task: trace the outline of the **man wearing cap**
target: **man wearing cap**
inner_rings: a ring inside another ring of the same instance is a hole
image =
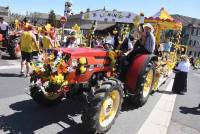
[[[131,61],[136,55],[141,54],[153,54],[155,49],[155,38],[154,33],[153,35],[154,30],[153,26],[149,23],[148,23],[143,26],[144,30],[144,32],[141,32],[141,41],[139,47],[135,49],[128,54],[128,60]]]

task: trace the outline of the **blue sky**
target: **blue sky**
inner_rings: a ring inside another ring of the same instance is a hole
[[[136,13],[144,12],[145,15],[148,16],[154,15],[157,11],[158,12],[161,7],[165,7],[165,9],[167,9],[170,14],[179,14],[187,16],[195,17],[200,19],[200,0],[71,0],[73,4],[73,12],[78,13],[81,11],[85,11],[87,8],[94,9],[99,9],[104,7],[105,5],[107,9],[115,9],[123,11],[130,11]],[[12,11],[25,14],[27,10],[32,12],[36,11],[39,12],[44,12],[48,13],[52,8],[57,14],[63,15],[64,8],[64,4],[66,0],[0,0],[0,5],[3,6],[10,6],[11,11]]]

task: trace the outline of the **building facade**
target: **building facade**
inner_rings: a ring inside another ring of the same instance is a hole
[[[188,43],[188,55],[191,55],[196,58],[197,57],[199,57],[200,59],[200,26],[197,26],[192,25],[188,26],[187,30],[188,30],[190,34],[189,35],[187,45]]]
[[[188,48],[188,49],[187,53],[195,58],[200,58],[200,19],[193,18],[185,16],[179,15],[172,15],[175,19],[181,21],[183,25],[182,34],[182,38],[181,43],[182,45],[186,45]]]
[[[6,7],[0,6],[0,16],[4,18],[6,22],[7,21],[8,22],[10,18],[10,12],[9,7]]]

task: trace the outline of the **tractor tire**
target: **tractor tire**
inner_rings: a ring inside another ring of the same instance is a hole
[[[82,117],[81,117],[83,124],[88,132],[91,133],[97,133],[99,134],[107,132],[111,127],[114,123],[121,109],[121,107],[123,100],[123,89],[121,84],[120,81],[119,81],[115,79],[110,79],[102,83],[102,85],[96,91],[93,97],[91,97],[89,101],[90,101],[86,106],[83,111]]]
[[[58,104],[60,101],[61,103],[62,97],[60,96],[56,96],[58,95],[54,96],[49,96],[45,95],[45,94],[39,86],[34,86],[30,88],[30,94],[34,101],[40,105],[43,106],[52,106]]]
[[[147,101],[149,97],[150,93],[151,94],[153,87],[154,80],[155,76],[155,70],[151,62],[149,62],[144,68],[141,72],[138,79],[137,86],[136,86],[137,88],[136,95],[130,97],[131,101],[139,106],[140,106],[144,105]]]
[[[17,49],[16,51],[17,47],[20,47],[17,45],[16,47],[13,43],[12,45],[10,45],[8,50],[9,54],[12,59],[19,59],[21,56],[21,54],[17,53]]]

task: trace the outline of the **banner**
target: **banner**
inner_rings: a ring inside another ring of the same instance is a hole
[[[94,20],[98,21],[111,22],[116,22],[129,23],[133,23],[133,19],[137,16],[139,15],[129,12],[123,12],[115,10],[111,11],[101,10],[97,10],[95,11],[88,12],[83,14],[82,19],[85,20]]]

